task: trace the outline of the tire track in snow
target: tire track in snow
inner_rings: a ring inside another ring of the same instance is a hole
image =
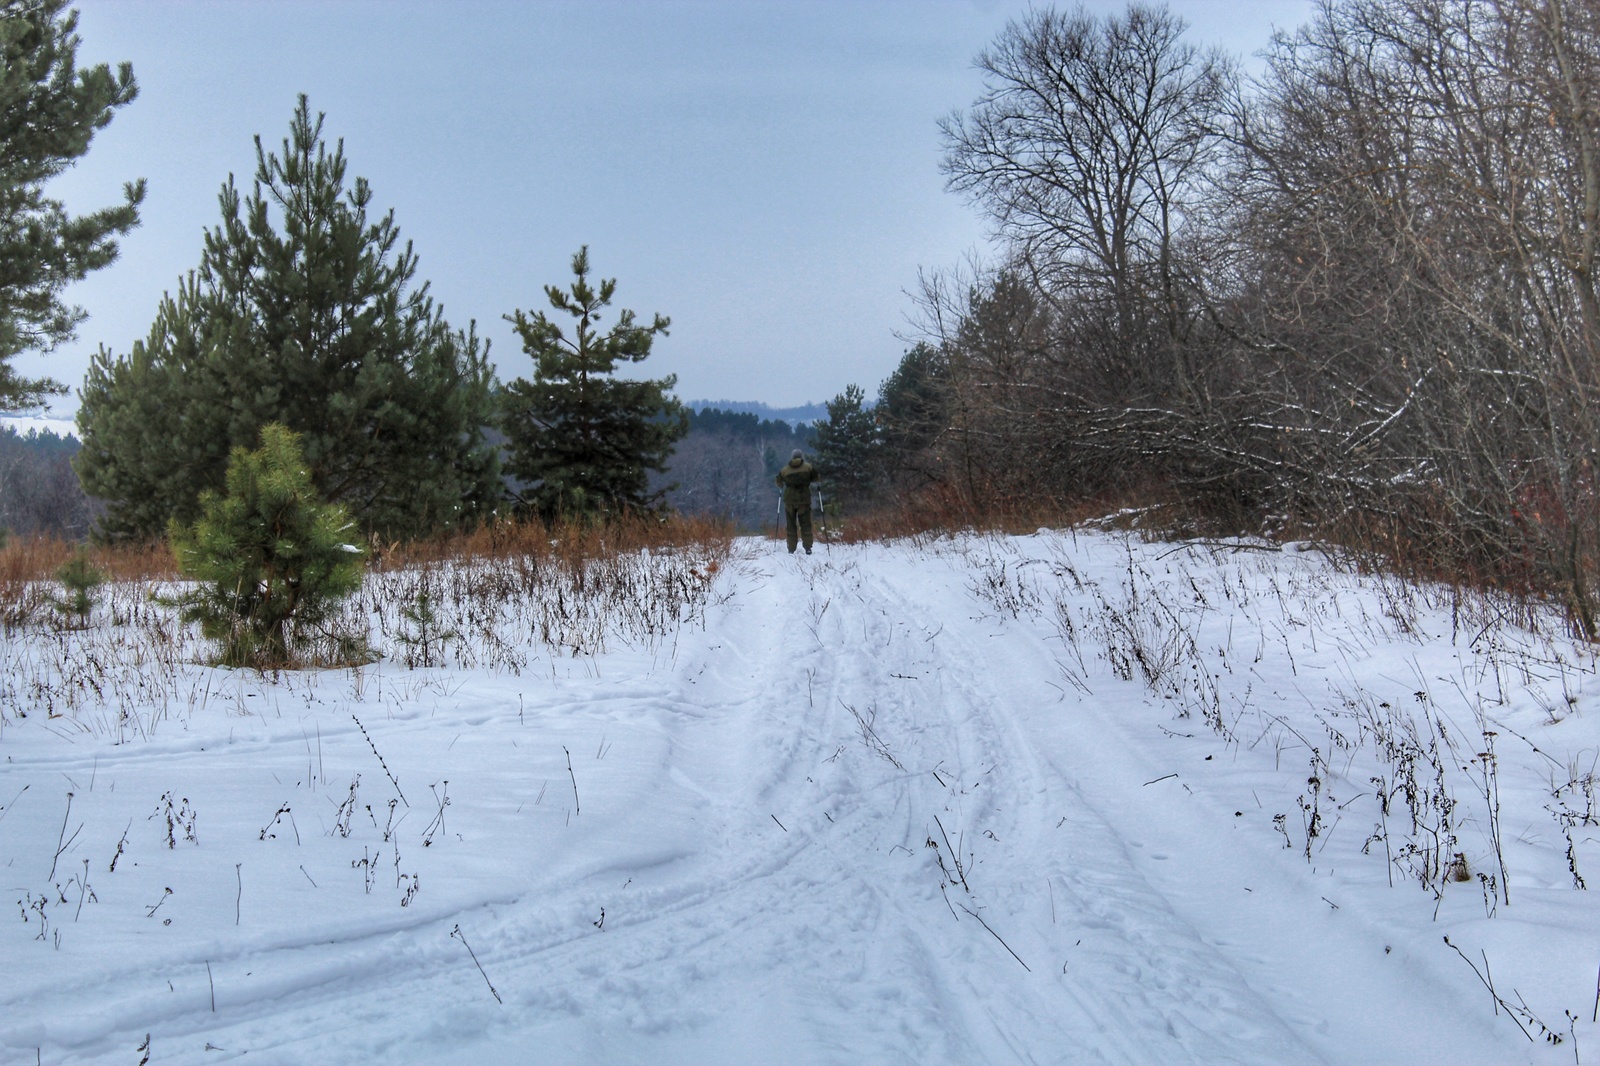
[[[1073,1047],[1071,1061],[1141,1062],[1156,1051],[1169,1061],[1226,1062],[1312,1061],[1316,1058],[1213,950],[1205,946],[1135,869],[1115,833],[1078,795],[1074,787],[1035,753],[1035,741],[1022,729],[1012,703],[1027,686],[1049,692],[1036,669],[985,670],[1006,638],[997,623],[983,619],[945,628],[926,642],[935,648],[933,684],[920,680],[918,699],[898,702],[898,724],[905,729],[921,724],[924,742],[935,732],[954,755],[943,762],[956,776],[955,788],[937,789],[932,773],[918,779],[917,798],[925,820],[942,810],[950,833],[961,823],[971,835],[970,907],[988,918],[1040,973],[1019,972],[1003,998],[969,979],[971,952],[996,948],[969,917],[956,924],[942,907],[945,929],[949,999],[975,1005],[969,1025],[993,1027],[1024,1061],[1064,1061],[1052,1048]],[[1104,957],[1069,965],[1067,974],[1044,972],[1050,960],[1067,954],[1062,927],[1042,913],[1047,879],[1062,888],[1058,909],[1098,915],[1082,929],[1107,933]],[[867,610],[892,618],[915,618],[924,615],[895,582],[875,578],[866,584]],[[1085,884],[1080,869],[1049,857],[1060,848],[1063,831],[1073,840],[1093,842],[1093,884]],[[984,854],[1004,859],[1005,870],[1032,870],[1019,884],[987,884]],[[864,656],[862,677],[902,672]],[[966,595],[947,569],[943,596]],[[925,577],[915,585],[929,589],[929,557],[914,561]],[[912,706],[938,720],[916,723],[908,710]],[[947,609],[940,613],[948,620],[962,615]]]
[[[997,717],[1009,718],[1021,750],[1038,756],[1024,780],[1050,782],[1024,853],[1059,855],[1047,865],[1058,892],[1066,887],[1092,938],[1069,957],[1069,967],[1110,1012],[1151,1033],[1163,1031],[1188,1048],[1209,1031],[1224,1042],[1212,1053],[1215,1061],[1516,1061],[1484,1017],[1459,1017],[1452,996],[1436,988],[1434,1007],[1394,1018],[1396,1004],[1418,1002],[1413,976],[1385,961],[1381,938],[1357,912],[1331,913],[1323,897],[1331,886],[1312,883],[1302,868],[1279,869],[1259,854],[1263,842],[1238,835],[1232,812],[1199,793],[1145,787],[1174,768],[1170,750],[1185,751],[1180,742],[1156,737],[1155,724],[1171,711],[1133,683],[1099,679],[1103,694],[1069,698],[1059,706],[996,703]],[[989,647],[990,669],[999,676],[1049,678],[1056,664],[1037,628],[1026,620],[965,624],[945,633],[968,647],[951,660],[969,666],[986,660],[976,647]],[[957,591],[919,583],[904,586],[913,612]],[[990,646],[984,633],[999,625],[1018,637]],[[1259,1052],[1288,1037],[1277,1059]],[[980,695],[988,683],[981,675],[967,680]],[[1094,951],[1090,966],[1080,966],[1079,951]],[[1301,951],[1284,958],[1283,944],[1298,944]],[[1020,855],[1011,856],[1007,869],[1025,867]],[[1356,989],[1341,978],[1364,973]],[[1251,870],[1249,886],[1236,873]],[[1230,1020],[1216,1033],[1218,1015]]]

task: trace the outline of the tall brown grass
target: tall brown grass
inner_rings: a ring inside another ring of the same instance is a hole
[[[499,520],[469,531],[404,542],[372,542],[370,560],[373,569],[386,570],[440,562],[506,558],[528,554],[553,555],[572,562],[645,549],[716,543],[732,540],[733,528],[726,520],[673,515],[664,517],[631,517],[609,522],[570,521],[556,524]],[[151,581],[179,579],[175,558],[164,540],[140,545],[85,545],[55,537],[12,537],[0,551],[0,590],[51,579],[56,569],[83,550],[93,565],[114,581]]]
[[[997,533],[1029,533],[1041,528],[1064,528],[1097,521],[1162,530],[1183,524],[1183,510],[1168,493],[1145,487],[1104,492],[1082,497],[1060,498],[1043,495],[1025,498],[999,493],[977,499],[953,485],[939,483],[863,512],[825,521],[821,536],[847,544],[953,534],[967,531]]]
[[[45,603],[55,571],[80,552],[85,552],[93,566],[113,581],[145,582],[176,579],[176,563],[165,543],[122,546],[86,546],[56,537],[11,537],[0,551],[0,624],[14,625],[27,619]]]
[[[690,516],[670,515],[666,516],[630,516],[605,522],[576,519],[550,524],[537,520],[524,521],[498,520],[472,530],[426,539],[391,543],[375,542],[371,547],[370,568],[381,571],[410,568],[449,562],[506,559],[534,556],[569,565],[650,549],[719,545],[726,548],[735,532],[727,520]]]
[[[0,551],[0,580],[11,581],[48,580],[57,568],[81,551],[86,553],[91,563],[113,580],[141,581],[171,579],[177,576],[176,564],[164,541],[141,545],[89,546],[51,536],[11,537]]]
[[[678,516],[635,516],[603,523],[577,520],[554,524],[500,520],[469,531],[406,542],[371,544],[370,569],[381,572],[434,565],[451,561],[467,562],[532,556],[558,565],[572,566],[649,549],[680,548],[694,545],[718,548],[717,556],[724,556],[733,536],[732,526],[724,520]],[[114,582],[150,582],[179,580],[177,563],[165,541],[138,545],[84,545],[55,537],[12,537],[0,551],[0,623],[14,625],[30,617],[46,602],[57,569],[82,550],[92,564]]]

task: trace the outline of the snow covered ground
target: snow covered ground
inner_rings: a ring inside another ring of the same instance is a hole
[[[1600,876],[1597,663],[1547,618],[1532,632],[1500,608],[1335,571],[1318,552],[1160,543],[1086,532],[820,547],[815,558],[789,557],[764,540],[736,541],[731,558],[649,558],[610,586],[655,607],[582,616],[574,585],[508,601],[475,594],[492,573],[433,587],[450,636],[441,647],[401,642],[392,604],[417,592],[417,575],[380,575],[372,638],[389,657],[367,669],[261,676],[200,666],[204,650],[135,588],[117,588],[86,632],[33,627],[9,633],[0,660],[0,876],[13,909],[0,928],[0,1062],[11,1063],[784,1063],[1558,1063],[1599,1057],[1600,912],[1579,879]]]

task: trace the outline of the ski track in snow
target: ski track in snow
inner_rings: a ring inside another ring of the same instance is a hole
[[[967,551],[1062,553],[1114,576],[1125,548],[1115,538],[1042,535],[1021,545],[825,547],[810,559],[741,541],[705,620],[658,644],[551,662],[542,650],[524,676],[372,668],[358,698],[346,674],[281,690],[235,678],[232,698],[125,745],[17,720],[0,733],[0,873],[21,914],[0,925],[0,1063],[133,1063],[148,1032],[152,1062],[681,1063],[1495,1063],[1563,1061],[1572,1050],[1531,1045],[1497,1017],[1473,975],[1444,948],[1416,886],[1387,889],[1382,858],[1351,874],[1315,868],[1281,846],[1262,808],[1244,817],[1239,765],[1293,793],[1298,770],[1274,771],[1267,751],[1225,745],[1188,718],[1182,727],[1144,687],[1097,674],[1084,693],[1064,680],[1062,645],[1040,621],[1003,615],[974,595]],[[27,902],[41,894],[59,835],[84,827],[60,857],[45,938]],[[154,814],[166,792],[195,811],[195,843]],[[350,715],[354,710],[399,782],[404,803]],[[416,877],[416,897],[403,907],[400,874]],[[1494,960],[1510,971],[1515,936]]]

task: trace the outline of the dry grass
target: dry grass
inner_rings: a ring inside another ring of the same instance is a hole
[[[528,664],[522,637],[531,636],[551,649],[577,655],[598,652],[611,639],[650,642],[670,635],[678,626],[696,618],[731,550],[733,531],[728,523],[695,519],[641,517],[613,523],[498,523],[465,535],[379,549],[361,595],[354,601],[358,614],[378,618],[380,643],[403,646],[406,662],[443,662],[519,672]],[[449,649],[430,650],[429,627]]]
[[[373,545],[370,569],[384,571],[453,562],[486,561],[533,557],[571,565],[645,550],[721,544],[725,551],[733,536],[733,526],[724,520],[673,515],[664,517],[634,516],[607,523],[573,521],[551,525],[536,520],[525,522],[506,520],[489,523],[472,531],[417,541]]]
[[[537,522],[499,521],[471,531],[409,542],[371,544],[370,568],[380,572],[452,561],[501,560],[534,555],[567,565],[648,549],[731,543],[733,529],[727,522],[711,519],[672,516],[665,518],[635,517],[607,524],[573,522],[552,526]],[[57,569],[79,552],[86,550],[90,562],[113,582],[153,583],[180,580],[178,567],[165,541],[137,545],[84,545],[54,537],[12,537],[0,551],[0,620],[23,621],[41,601]]]
[[[1427,585],[1444,591],[1456,603],[1493,602],[1504,620],[1535,630],[1547,622],[1551,606],[1566,611],[1570,633],[1582,636],[1560,574],[1541,572],[1532,557],[1497,559],[1492,567],[1454,543],[1443,543],[1425,531],[1440,528],[1440,522],[1412,515],[1353,512],[1333,521],[1319,521],[1303,515],[1276,515],[1265,526],[1260,515],[1246,521],[1238,513],[1189,496],[1180,487],[1158,478],[1147,478],[1112,491],[1079,498],[1019,498],[981,489],[976,498],[948,485],[936,485],[818,531],[820,539],[851,543],[930,538],[962,532],[1024,534],[1042,528],[1086,527],[1130,531],[1148,540],[1179,541],[1247,535],[1270,542],[1315,541],[1340,568],[1357,573],[1397,578],[1403,586]]]
[[[1122,528],[1147,528],[1151,531],[1166,531],[1181,522],[1181,513],[1175,505],[1150,501],[1166,499],[1145,489],[1126,489],[1079,498],[1066,499],[1045,497],[1019,498],[1000,496],[975,499],[951,485],[935,485],[863,514],[849,516],[840,524],[832,521],[826,537],[845,543],[873,542],[966,532],[1029,533],[1042,528],[1062,528],[1089,523],[1101,523]]]
[[[85,548],[79,544],[53,537],[13,537],[0,550],[0,624],[10,627],[26,621],[46,603],[55,571]],[[175,562],[165,542],[134,546],[95,546],[87,548],[88,560],[112,582],[143,583],[174,580],[178,576]]]
[[[1052,551],[998,536],[973,536],[934,549],[964,559],[974,600],[995,615],[1050,624],[1060,641],[1062,679],[1088,697],[1110,678],[1144,685],[1154,706],[1168,707],[1175,721],[1199,721],[1228,747],[1270,754],[1273,768],[1297,776],[1294,805],[1272,819],[1285,844],[1315,864],[1341,819],[1373,828],[1358,852],[1384,861],[1392,885],[1412,881],[1440,900],[1454,884],[1477,883],[1488,917],[1511,898],[1502,838],[1500,771],[1494,748],[1496,735],[1532,744],[1498,717],[1528,703],[1543,708],[1550,725],[1579,713],[1581,697],[1600,669],[1595,653],[1566,636],[1559,605],[1509,600],[1505,594],[1408,580],[1386,571],[1366,575],[1315,561],[1286,563],[1283,556],[1213,541],[1149,547],[1125,537],[1125,565],[1080,571],[1085,554],[1063,538]],[[1532,824],[1540,805],[1556,822],[1574,889],[1586,888],[1578,857],[1587,837],[1572,830],[1600,823],[1596,776],[1582,759],[1564,765],[1533,747],[1548,762],[1516,794],[1518,824]],[[1360,667],[1379,650],[1407,662],[1413,678]],[[1259,682],[1273,673],[1295,678],[1293,702]],[[1187,726],[1160,727],[1170,735],[1190,737]],[[1310,713],[1288,706],[1305,700]]]
[[[178,575],[175,561],[164,541],[132,546],[90,546],[86,549],[83,545],[53,537],[10,538],[0,553],[0,582],[49,580],[55,570],[79,552],[86,550],[91,563],[114,581],[170,580]]]
[[[575,523],[558,526],[499,524],[468,534],[400,545],[378,546],[360,592],[344,602],[323,630],[309,635],[299,661],[304,666],[357,666],[378,658],[410,667],[437,667],[521,674],[538,658],[593,654],[616,642],[649,646],[672,640],[681,627],[701,622],[732,548],[732,529],[722,523],[643,519],[606,525]],[[124,739],[149,735],[165,721],[204,711],[224,676],[211,669],[215,651],[170,605],[178,575],[165,548],[90,550],[92,563],[112,576],[83,617],[69,620],[48,605],[61,591],[53,572],[80,549],[68,543],[36,540],[16,542],[0,554],[0,609],[7,639],[0,641],[0,734],[10,718],[40,714],[55,727]],[[259,680],[275,686],[315,686],[315,670],[296,682],[296,671],[273,671]],[[359,688],[362,669],[340,673]]]

